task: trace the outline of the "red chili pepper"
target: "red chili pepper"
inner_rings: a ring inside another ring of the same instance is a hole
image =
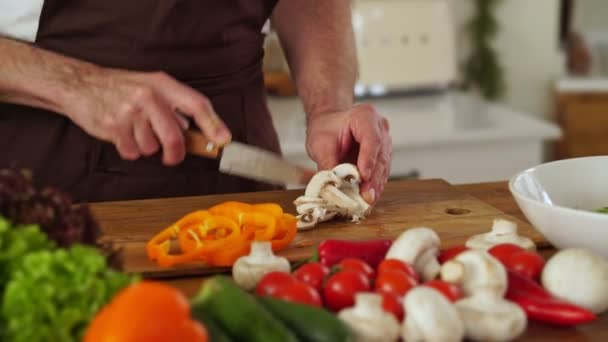
[[[506,296],[507,299],[519,305],[526,313],[530,319],[558,325],[571,326],[587,323],[596,319],[595,314],[588,310],[567,302],[558,299],[553,296],[537,283],[531,279],[509,270],[508,273],[508,288]]]
[[[439,263],[442,264],[452,259],[457,256],[457,255],[466,251],[470,249],[463,245],[458,245],[460,246],[455,246],[447,249],[441,250],[439,255],[438,258]]]
[[[378,240],[364,241],[326,240],[320,243],[318,250],[319,259],[322,264],[328,267],[330,267],[336,264],[346,258],[358,258],[365,262],[375,269],[379,263],[383,260],[392,243],[392,240],[384,239]]]

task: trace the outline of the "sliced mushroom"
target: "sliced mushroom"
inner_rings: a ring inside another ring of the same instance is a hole
[[[517,224],[508,220],[500,219],[495,219],[491,231],[487,233],[475,235],[469,238],[466,242],[466,247],[473,249],[487,250],[498,244],[507,243],[515,244],[527,250],[535,250],[536,246],[532,240],[526,237],[518,235],[517,230]]]
[[[368,214],[372,207],[361,197],[359,185],[361,181],[360,175],[355,165],[347,163],[336,166],[333,171],[342,181],[342,185],[339,189],[349,197],[355,200],[359,206],[359,211],[353,214],[353,221],[357,221],[361,217]]]
[[[298,197],[294,202],[299,213],[298,220],[298,227],[301,229],[308,229],[313,227],[319,222],[327,221],[338,215],[344,217],[350,218],[354,221],[358,221],[371,211],[371,206],[359,195],[359,184],[361,179],[356,166],[349,164],[340,164],[332,170],[328,170],[320,171],[313,176],[306,188],[304,196]]]
[[[463,339],[465,331],[463,322],[454,305],[436,290],[426,287],[420,286],[409,291],[404,298],[404,306],[406,314],[405,320],[402,326],[402,339],[408,342],[445,342],[460,341]]]
[[[469,296],[483,292],[490,293],[500,297],[504,296],[507,288],[507,276],[506,271],[503,265],[486,251],[478,250],[470,250],[459,254],[453,259],[448,261],[441,266],[441,278],[445,281],[460,284],[465,295]]]
[[[518,305],[503,299],[503,297],[487,292],[483,292],[458,301],[455,305],[465,325],[466,337],[475,341],[509,341],[515,339],[523,333],[527,325],[527,319],[525,313]]]
[[[398,259],[412,265],[424,281],[434,279],[439,273],[441,267],[437,259],[439,252],[440,244],[440,240],[438,236],[432,229],[424,227],[420,227],[407,230],[396,239],[391,246],[386,255],[385,259]]]

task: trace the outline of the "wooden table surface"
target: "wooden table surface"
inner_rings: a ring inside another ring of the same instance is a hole
[[[604,314],[594,323],[574,328],[563,328],[534,322],[530,322],[527,330],[520,340],[523,341],[608,341],[608,314]],[[493,206],[505,213],[527,222],[527,221],[512,197],[508,189],[506,182],[490,183],[471,184],[456,186],[461,190],[476,198]],[[164,281],[178,288],[188,295],[194,294],[199,288],[201,283],[204,278],[200,277],[189,277],[177,279],[168,279]],[[551,248],[546,248],[540,251],[546,258],[556,251]]]

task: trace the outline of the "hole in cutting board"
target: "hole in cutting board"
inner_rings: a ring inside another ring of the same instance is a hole
[[[444,211],[448,214],[451,215],[463,215],[471,213],[471,210],[462,208],[448,208]]]

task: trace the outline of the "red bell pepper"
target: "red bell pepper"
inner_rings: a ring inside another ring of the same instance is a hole
[[[540,285],[530,278],[521,275],[508,269],[508,288],[506,296],[507,299],[519,305],[526,313],[529,319],[565,326],[572,326],[587,323],[596,319],[595,314],[588,310],[556,298],[549,293]]]
[[[392,243],[392,240],[386,239],[378,239],[380,240],[360,241],[332,240],[326,240],[320,243],[318,250],[319,261],[325,266],[330,267],[338,263],[342,260],[348,258],[357,258],[365,262],[375,269],[380,262],[385,258],[386,254]]]

